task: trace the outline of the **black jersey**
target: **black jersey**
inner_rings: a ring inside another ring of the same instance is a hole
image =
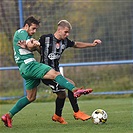
[[[59,71],[59,60],[61,57],[61,55],[65,49],[69,47],[73,47],[75,42],[70,40],[67,38],[63,40],[59,40],[55,38],[53,34],[50,34],[46,35],[42,35],[39,40],[40,43],[42,48],[41,53],[41,62],[46,64],[50,66],[57,71]]]

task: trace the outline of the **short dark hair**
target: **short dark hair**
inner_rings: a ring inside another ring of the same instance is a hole
[[[38,25],[39,25],[40,21],[36,19],[32,16],[31,16],[27,18],[24,23],[24,27],[27,23],[30,27],[32,23]]]

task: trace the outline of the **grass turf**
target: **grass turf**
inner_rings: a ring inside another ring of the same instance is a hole
[[[78,102],[81,110],[88,114],[91,114],[95,109],[100,108],[104,109],[107,113],[108,115],[108,119],[106,123],[102,125],[97,125],[93,124],[91,120],[86,121],[76,120],[73,117],[73,113],[72,109],[68,100],[66,100],[65,106],[63,112],[63,116],[68,123],[67,125],[62,125],[57,122],[52,122],[51,118],[54,113],[54,109],[55,107],[54,102],[34,103],[31,104],[26,107],[13,117],[13,128],[8,128],[4,126],[2,121],[0,121],[0,133],[6,133],[4,132],[13,133],[43,133],[53,133],[57,132],[64,133],[132,133],[133,131],[133,99],[131,98],[115,98],[113,99],[101,99],[81,100],[79,98]],[[0,108],[1,108],[0,115],[2,115],[8,111],[13,105],[11,104],[2,104]]]

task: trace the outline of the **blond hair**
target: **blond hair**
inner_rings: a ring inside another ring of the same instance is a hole
[[[66,20],[61,20],[58,22],[58,26],[65,27],[69,27],[67,28],[72,29],[72,27],[70,23]]]

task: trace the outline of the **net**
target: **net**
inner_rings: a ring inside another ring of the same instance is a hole
[[[53,0],[49,1],[43,0],[22,0],[22,11],[19,7],[19,2],[15,0],[1,0],[0,5],[0,67],[5,67],[16,66],[13,58],[12,41],[13,35],[16,30],[20,28],[20,9],[23,14],[23,20],[32,15],[41,20],[41,26],[34,37],[37,39],[43,34],[54,33],[56,30],[58,21],[62,19],[66,19],[71,23],[73,28],[70,34],[69,38],[75,41],[89,42],[93,42],[94,39],[102,39],[102,44],[92,48],[80,49],[75,49],[71,48],[65,51],[62,56],[60,63],[67,63],[90,62],[112,61],[127,60],[133,60],[133,0],[128,0],[124,1],[120,0],[115,1],[113,0],[108,1],[92,0],[81,0],[83,1],[69,0],[62,1],[60,0]],[[109,66],[84,67],[64,68],[64,72],[65,76],[72,78],[78,85],[84,84],[86,86],[92,86],[97,88],[101,88],[101,92],[102,91],[106,90],[111,91],[112,89],[117,90],[121,90],[126,89],[131,90],[133,87],[132,78],[132,65],[118,65],[113,68],[110,64]],[[5,87],[9,89],[11,85],[18,90],[19,86],[14,86],[14,79],[9,85],[5,83],[3,78],[8,79],[9,71],[4,72],[0,72],[0,78],[3,79],[1,83],[1,89],[2,91]],[[12,77],[15,77],[16,72],[12,71]],[[36,53],[36,57],[38,61],[40,57]],[[90,83],[93,79],[95,81]],[[111,70],[113,74],[110,73]],[[73,70],[73,72],[70,71]]]

